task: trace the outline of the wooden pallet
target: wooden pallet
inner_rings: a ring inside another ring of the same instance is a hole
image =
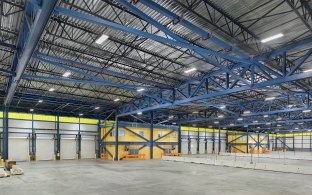
[[[123,159],[122,157],[122,160],[145,160],[145,154],[130,154],[126,155]]]

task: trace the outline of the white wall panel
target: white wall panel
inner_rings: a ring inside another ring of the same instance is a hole
[[[56,129],[56,127],[55,122],[48,122],[38,121],[34,121],[34,128],[37,129]]]
[[[9,119],[9,129],[10,127],[25,128],[31,128],[32,126],[32,121],[23,120],[19,120]]]
[[[61,130],[74,130],[78,131],[79,127],[79,124],[71,123],[60,123],[59,125]]]
[[[29,158],[29,141],[25,135],[24,136],[18,135],[20,136],[14,135],[10,135],[9,138],[9,149],[8,147],[9,153],[9,159],[11,159],[17,161],[27,161]]]
[[[212,147],[213,143],[213,142],[208,140],[207,147],[207,153],[210,154],[212,153],[212,151],[213,145]]]
[[[96,125],[82,124],[80,126],[81,131],[88,131],[97,132],[98,130],[98,126]]]
[[[199,148],[199,153],[201,154],[205,154],[205,142],[202,138],[200,141]]]
[[[61,142],[61,151],[60,151],[62,159],[75,159],[76,157],[76,140],[74,139],[65,139],[67,138],[63,139],[62,137]]]

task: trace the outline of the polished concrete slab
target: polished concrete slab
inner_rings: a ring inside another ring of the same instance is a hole
[[[216,166],[155,160],[137,161],[125,161],[115,162],[99,160],[65,160],[61,161],[22,162],[18,164],[25,170],[25,175],[0,179],[0,190],[1,194],[9,195],[24,194],[36,194],[40,195],[51,194],[86,194],[90,195],[97,194],[151,194],[235,194],[239,195],[246,194],[281,194],[285,195],[290,194],[307,194],[311,195],[312,189],[311,181],[312,176],[306,175],[283,173]]]

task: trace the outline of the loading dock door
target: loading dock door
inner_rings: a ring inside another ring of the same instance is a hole
[[[197,154],[197,140],[195,139],[191,139],[191,154]]]
[[[53,136],[38,136],[37,134],[36,147],[36,160],[53,160],[54,152],[54,141]]]
[[[82,137],[81,144],[81,157],[82,159],[86,159],[95,158],[95,140],[89,139],[83,139]]]
[[[61,139],[61,151],[60,151],[62,159],[76,159],[76,140],[71,138],[67,139]]]
[[[26,138],[28,137],[10,137],[9,140],[9,149],[8,147],[9,153],[9,159],[11,159],[17,161],[27,161],[29,158],[29,140]]]
[[[181,150],[182,154],[188,154],[188,143],[187,139],[183,139],[182,142],[181,147],[183,148],[181,149],[182,151]]]

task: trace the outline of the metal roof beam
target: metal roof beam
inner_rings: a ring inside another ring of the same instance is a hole
[[[24,12],[23,24],[22,24],[18,39],[18,40],[12,66],[12,71],[16,72],[15,76],[9,78],[7,89],[7,95],[5,99],[4,105],[9,106],[13,98],[15,92],[18,86],[24,72],[34,50],[52,14],[56,4],[58,0],[44,0],[40,1],[36,0],[27,1]]]

